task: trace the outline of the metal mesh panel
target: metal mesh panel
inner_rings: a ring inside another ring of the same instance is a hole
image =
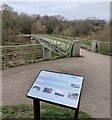
[[[30,63],[36,62],[43,57],[43,50],[41,45],[40,44],[37,44],[33,45],[26,45],[10,46],[3,46],[2,49],[2,69],[6,68],[20,65]]]

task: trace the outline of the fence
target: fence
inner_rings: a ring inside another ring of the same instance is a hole
[[[108,55],[112,56],[112,48],[111,50],[112,43],[110,42],[101,41],[93,40],[94,41],[83,39],[85,40],[81,39],[80,38],[80,43],[82,48],[86,49],[91,51],[92,47],[92,42],[96,42],[96,45],[98,45],[93,47],[96,47],[96,52],[99,53],[106,55]]]
[[[98,44],[99,44],[98,53],[105,54],[103,55],[108,55],[112,56],[112,48],[111,50],[112,43],[111,42],[107,42],[99,41]]]
[[[2,69],[5,69],[10,67],[17,66],[25,64],[32,63],[36,62],[42,59],[43,57],[43,52],[42,54],[43,50],[43,47],[39,44],[28,44],[30,45],[25,45],[9,46],[5,46],[1,47],[2,51]]]
[[[88,49],[86,50],[91,50],[91,41],[89,40],[84,40],[86,39],[82,40],[84,39],[80,39],[81,48]]]

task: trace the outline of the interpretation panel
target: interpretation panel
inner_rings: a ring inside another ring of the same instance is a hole
[[[41,100],[42,100],[50,102],[55,103],[69,107],[76,108],[77,108],[81,91],[82,86],[83,82],[83,77],[79,76],[72,75],[68,74],[59,73],[48,71],[41,71],[34,82],[27,94],[28,97],[37,98]]]

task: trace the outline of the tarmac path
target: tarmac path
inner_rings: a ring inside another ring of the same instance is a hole
[[[25,103],[26,104],[31,104],[32,100],[26,97],[27,92],[40,70],[49,70],[61,72],[78,75],[83,76],[84,76],[84,83],[82,93],[80,110],[89,113],[92,117],[97,118],[110,118],[110,57],[108,56],[103,55],[95,53],[92,53],[88,51],[81,49],[81,56],[83,57],[76,57],[60,59],[49,61],[45,61],[33,64],[26,65],[8,69],[2,71],[2,85],[3,89],[2,94],[3,92],[2,99],[2,104],[5,105],[13,105]]]

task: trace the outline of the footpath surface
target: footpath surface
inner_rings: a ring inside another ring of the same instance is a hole
[[[83,57],[77,57],[60,59],[56,60],[39,62],[40,63],[31,64],[18,67],[12,68],[5,70],[3,70],[2,75],[2,80],[3,78],[2,85],[3,89],[2,94],[3,92],[2,104],[5,105],[13,105],[25,103],[26,104],[31,104],[32,100],[26,97],[26,93],[30,87],[40,70],[49,70],[61,72],[78,75],[83,76],[84,76],[84,84],[82,94],[80,110],[89,113],[92,117],[97,118],[109,118],[110,116],[110,57],[108,56],[103,55],[95,53],[92,53],[88,51],[84,50],[81,49],[81,56]]]

